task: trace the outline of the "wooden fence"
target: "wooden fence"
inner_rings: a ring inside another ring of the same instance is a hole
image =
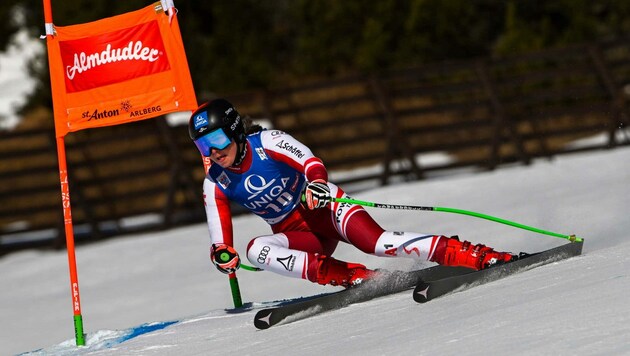
[[[629,124],[627,99],[630,82],[630,42],[622,41],[570,47],[508,58],[441,63],[414,68],[387,71],[370,76],[360,75],[290,87],[227,96],[242,114],[268,122],[273,128],[287,131],[310,147],[326,164],[335,182],[350,191],[389,184],[396,181],[422,179],[437,171],[442,174],[456,168],[491,170],[508,163],[529,164],[532,159],[579,151],[610,148],[630,144],[626,129]],[[189,139],[185,125],[169,125],[163,117],[130,124],[71,133],[66,138],[75,236],[78,243],[139,231],[148,231],[204,221],[205,217],[201,195],[201,186],[204,176],[200,156]],[[37,127],[0,133],[0,254],[26,247],[42,246],[60,248],[65,246],[54,130],[51,118]],[[572,144],[575,140],[604,133],[605,140],[578,145]],[[442,159],[427,159],[438,153]],[[354,169],[351,176],[343,173]]]

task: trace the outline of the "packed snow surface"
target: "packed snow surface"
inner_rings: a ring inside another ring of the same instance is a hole
[[[521,355],[609,355],[630,354],[630,232],[630,148],[619,149],[563,156],[550,160],[538,160],[530,166],[513,166],[491,172],[446,177],[380,188],[354,194],[357,199],[386,203],[447,207],[476,211],[563,234],[575,234],[585,239],[583,255],[541,267],[488,284],[443,297],[426,304],[414,304],[410,291],[385,297],[261,331],[252,326],[255,309],[237,313],[227,311],[233,306],[227,277],[215,270],[209,261],[207,227],[203,224],[127,238],[113,239],[76,248],[82,308],[87,345],[78,349],[75,345],[66,251],[23,251],[0,258],[0,312],[1,318],[0,345],[3,354],[23,353],[66,355],[84,354],[201,355],[227,351],[233,354],[370,355],[375,354],[452,355],[512,354]],[[569,242],[472,217],[438,212],[417,212],[367,208],[386,229],[453,235],[502,250],[535,252]],[[243,300],[259,306],[266,302],[338,290],[267,273],[240,270],[238,274]],[[368,267],[407,270],[431,265],[402,259],[372,257],[345,245],[337,250],[336,258],[365,263]],[[242,216],[235,219],[236,249],[242,252],[251,238],[271,231],[258,217]]]

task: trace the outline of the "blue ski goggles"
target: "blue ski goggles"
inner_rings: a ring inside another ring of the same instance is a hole
[[[201,137],[194,141],[195,144],[203,156],[210,156],[212,149],[222,150],[229,146],[231,140],[225,133],[221,127]]]

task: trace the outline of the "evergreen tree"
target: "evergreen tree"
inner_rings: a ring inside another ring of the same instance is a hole
[[[199,94],[212,93],[219,94],[278,86],[311,78],[333,77],[355,72],[375,72],[394,67],[404,67],[443,60],[472,58],[497,54],[510,54],[581,42],[624,37],[630,29],[630,2],[613,0],[549,0],[544,2],[527,0],[381,0],[375,1],[353,0],[271,0],[189,1],[175,0],[194,85]],[[151,3],[144,0],[52,0],[54,24],[62,26],[87,22],[141,8]],[[11,37],[21,24],[35,37],[44,33],[44,21],[41,0],[13,0],[13,4],[0,7],[2,17],[12,19],[18,10],[23,23],[4,21],[0,26],[0,51],[5,49]],[[52,106],[46,55],[32,62],[33,75],[38,78],[37,88],[29,100],[29,105]]]

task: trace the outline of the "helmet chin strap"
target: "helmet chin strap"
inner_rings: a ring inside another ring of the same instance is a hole
[[[236,166],[240,165],[243,161],[246,155],[247,151],[247,145],[245,140],[244,142],[240,143],[236,143],[238,144],[238,148],[235,160],[233,164],[235,166]]]

